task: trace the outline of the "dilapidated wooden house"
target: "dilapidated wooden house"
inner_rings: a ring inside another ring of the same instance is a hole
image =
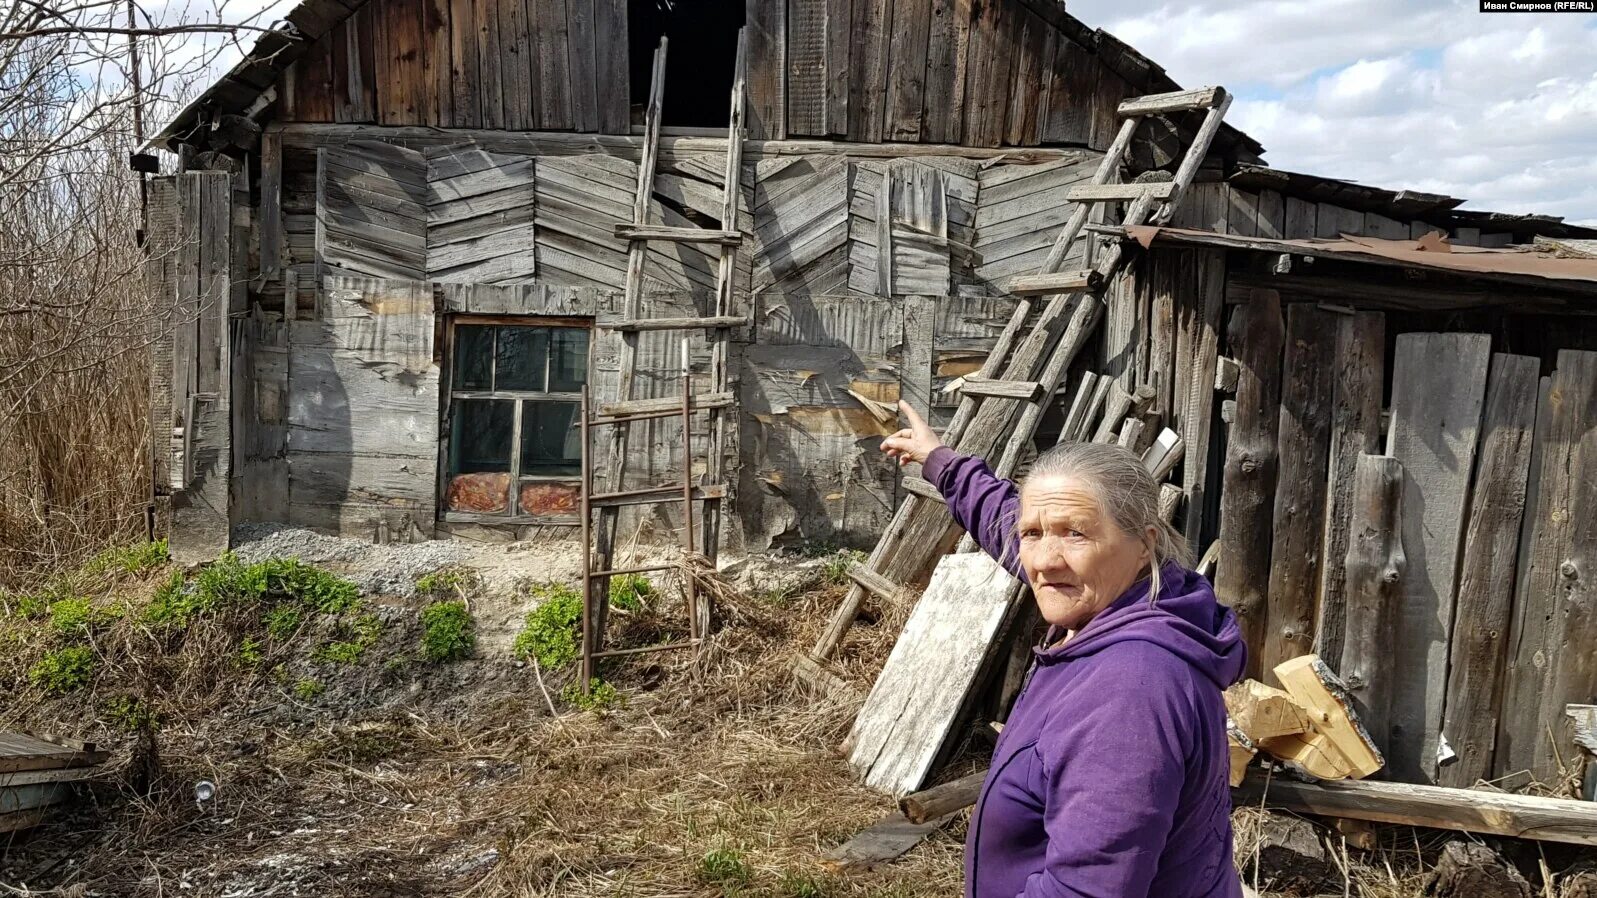
[[[1595,235],[1550,218],[1459,211],[1456,197],[1378,189],[1265,167],[1259,144],[1227,125],[1214,134],[1167,229],[1126,232],[1116,205],[1096,205],[1086,241],[1051,261],[1058,234],[1109,152],[1115,182],[1167,183],[1205,117],[1201,109],[1160,108],[1120,147],[1122,102],[1180,90],[1158,65],[1047,0],[305,0],[238,65],[181,112],[156,140],[179,157],[180,174],[152,179],[147,225],[152,277],[173,305],[154,347],[154,483],[179,557],[220,553],[238,523],[276,521],[369,540],[512,539],[579,522],[584,463],[609,496],[690,482],[727,512],[706,536],[751,551],[808,542],[872,545],[903,506],[934,501],[876,451],[903,397],[946,426],[1020,305],[1015,277],[1079,267],[1095,242],[1125,250],[1131,263],[1104,291],[1102,327],[1045,396],[1026,375],[1025,398],[1045,408],[1034,442],[1108,435],[1168,460],[1170,507],[1199,551],[1230,535],[1217,580],[1270,658],[1335,646],[1348,629],[1344,579],[1316,560],[1346,555],[1349,457],[1402,438],[1406,402],[1440,415],[1436,400],[1404,379],[1413,352],[1440,352],[1430,376],[1463,364],[1483,403],[1490,350],[1529,354],[1535,376],[1577,370],[1596,343],[1589,276],[1516,271],[1528,256],[1494,248]],[[1451,549],[1425,555],[1428,580],[1403,625],[1433,620],[1404,671],[1403,776],[1435,778],[1450,651],[1456,580],[1464,545],[1477,426],[1468,453],[1447,455],[1414,541],[1449,519]],[[661,415],[632,423],[630,440],[586,452],[580,403],[668,412],[679,399],[685,353],[695,426]],[[945,512],[904,559],[873,558],[848,604],[913,578],[949,537]],[[1543,538],[1549,559],[1584,545],[1576,570],[1589,634],[1597,544],[1559,524]],[[1410,346],[1400,334],[1471,331],[1488,335],[1461,354]],[[1590,701],[1597,673],[1583,662],[1554,692]],[[1501,663],[1469,695],[1497,715],[1505,675]],[[1413,240],[1433,233],[1461,249],[1439,268]],[[1493,620],[1541,614],[1537,597],[1492,610]],[[639,515],[629,526],[679,526],[670,509]],[[1492,749],[1471,744],[1472,771],[1493,771]],[[821,656],[836,650],[854,610],[845,609]],[[699,322],[701,328],[649,328],[643,319]],[[625,481],[606,452],[624,446]],[[1506,657],[1496,629],[1483,653]],[[1466,245],[1493,258],[1470,269]]]

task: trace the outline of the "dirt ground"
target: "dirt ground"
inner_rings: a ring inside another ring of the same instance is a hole
[[[329,662],[314,650],[336,635],[337,620],[314,621],[250,672],[214,660],[239,646],[238,623],[193,624],[184,638],[137,655],[137,637],[112,627],[94,645],[106,664],[92,686],[61,696],[40,692],[12,670],[13,700],[0,704],[0,727],[55,732],[101,742],[116,752],[107,777],[70,809],[0,853],[0,894],[171,896],[722,896],[919,898],[960,894],[963,822],[956,820],[904,857],[874,870],[832,871],[821,856],[893,809],[890,799],[858,785],[837,753],[856,708],[811,694],[788,674],[792,659],[813,641],[842,593],[838,558],[762,557],[734,563],[719,580],[718,629],[697,659],[683,653],[637,656],[600,671],[620,698],[604,710],[579,711],[563,697],[573,672],[532,666],[509,651],[538,582],[576,582],[575,545],[371,547],[294,531],[263,531],[239,551],[247,561],[287,552],[349,577],[366,590],[363,612],[381,619],[381,636],[353,663]],[[1440,840],[1404,829],[1385,832],[1378,852],[1326,853],[1327,865],[1306,879],[1258,845],[1258,811],[1239,812],[1239,863],[1246,879],[1285,894],[1419,895],[1422,857]],[[417,578],[442,565],[465,565],[482,572],[469,601],[478,637],[473,657],[445,665],[420,659]],[[863,696],[901,625],[906,609],[878,608],[852,631],[843,661],[848,677]],[[663,579],[649,608],[615,612],[618,643],[643,644],[670,637],[676,584]],[[163,695],[154,755],[118,726],[117,700],[131,690]],[[106,595],[147,597],[168,573],[159,570],[117,579]],[[209,801],[195,799],[203,782],[215,786]]]

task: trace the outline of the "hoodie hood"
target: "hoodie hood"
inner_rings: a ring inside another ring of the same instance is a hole
[[[1108,646],[1127,641],[1151,642],[1177,655],[1223,689],[1238,681],[1246,665],[1247,652],[1235,614],[1218,602],[1207,579],[1170,561],[1161,569],[1162,585],[1160,597],[1151,605],[1147,599],[1151,583],[1147,578],[1137,582],[1063,646],[1035,649],[1041,665],[1092,655]]]

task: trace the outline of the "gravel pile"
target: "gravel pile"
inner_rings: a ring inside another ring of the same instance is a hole
[[[363,541],[327,536],[305,529],[273,524],[247,524],[234,529],[235,551],[242,561],[250,563],[271,558],[294,558],[333,570],[355,582],[363,593],[407,597],[414,595],[414,583],[417,578],[446,566],[465,563],[469,555],[467,547],[450,541],[436,540],[410,544],[377,545]]]

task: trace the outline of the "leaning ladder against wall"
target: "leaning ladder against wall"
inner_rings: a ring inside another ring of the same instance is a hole
[[[732,91],[720,230],[652,225],[647,220],[658,154],[667,46],[665,37],[654,55],[645,136],[631,225],[617,225],[616,235],[629,241],[623,320],[613,326],[623,334],[617,402],[601,405],[596,416],[585,397],[583,411],[583,467],[581,505],[584,551],[582,665],[581,680],[584,693],[591,687],[595,661],[606,656],[699,646],[709,616],[698,600],[691,576],[685,577],[689,623],[688,641],[643,649],[606,649],[605,644],[609,579],[612,575],[669,570],[671,565],[615,567],[617,524],[623,506],[681,502],[683,506],[682,544],[690,566],[698,553],[713,563],[717,555],[722,501],[726,494],[723,461],[729,416],[734,400],[729,386],[728,351],[732,328],[746,324],[745,318],[731,314],[737,250],[742,238],[736,225],[744,132],[745,32],[740,31]],[[710,243],[719,245],[716,292],[712,314],[703,318],[643,318],[644,269],[650,241]],[[634,379],[641,330],[707,330],[710,348],[710,392],[693,396],[686,340],[682,343],[681,399],[633,399]],[[632,422],[679,416],[684,427],[681,484],[629,490],[625,486],[628,429]],[[708,443],[703,484],[693,484],[690,427],[692,415],[702,410],[708,417]],[[608,427],[607,493],[594,493],[590,428]],[[693,502],[702,501],[701,537],[695,542]],[[593,529],[593,511],[598,510],[598,526]]]

